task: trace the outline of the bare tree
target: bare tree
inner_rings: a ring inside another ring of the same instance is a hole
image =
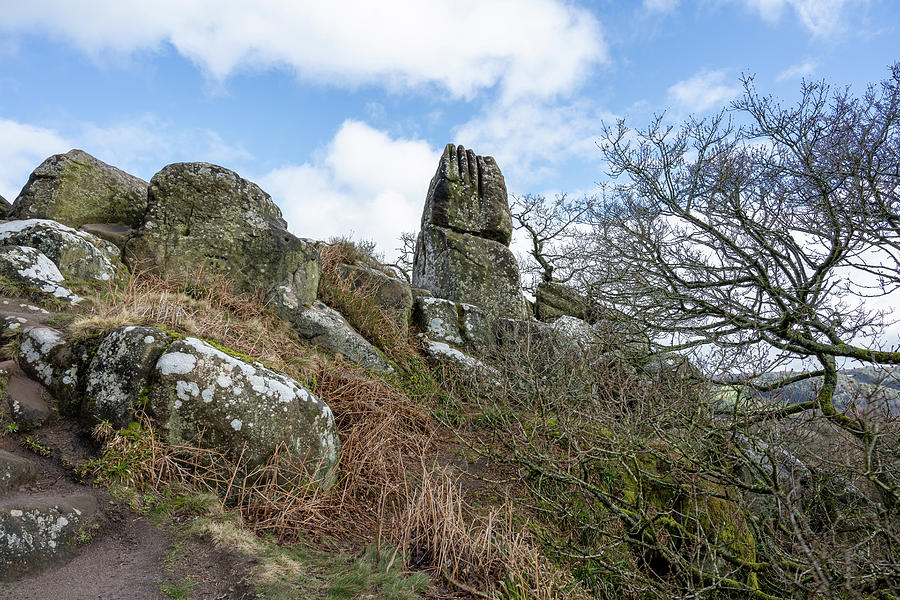
[[[529,239],[528,256],[534,263],[524,265],[524,270],[544,282],[567,282],[586,268],[584,261],[576,259],[592,255],[584,248],[590,239],[578,228],[588,225],[592,199],[588,197],[572,199],[567,194],[560,194],[551,199],[538,195],[513,196],[511,211],[517,229],[524,231]]]
[[[663,116],[656,117],[646,129],[630,130],[623,121],[604,129],[602,148],[617,184],[603,214],[616,225],[605,232],[605,248],[614,248],[623,268],[619,278],[602,288],[603,298],[631,315],[649,329],[668,337],[682,347],[713,345],[733,351],[761,345],[774,349],[778,359],[813,359],[821,368],[805,375],[824,377],[814,399],[749,416],[753,420],[816,411],[857,438],[866,449],[864,473],[879,492],[887,511],[900,510],[900,480],[885,465],[895,449],[885,448],[878,428],[852,412],[839,410],[832,401],[838,381],[838,360],[852,360],[881,365],[900,365],[900,352],[879,347],[887,315],[866,303],[871,295],[889,293],[899,285],[896,197],[900,182],[897,145],[900,118],[900,67],[894,66],[891,78],[855,99],[848,89],[835,90],[823,82],[803,82],[801,100],[788,108],[758,93],[750,76],[743,79],[745,93],[731,108],[708,120],[691,120],[681,127],[666,124]],[[737,126],[735,119],[748,119],[749,125]]]

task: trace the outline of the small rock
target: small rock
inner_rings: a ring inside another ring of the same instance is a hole
[[[4,495],[33,480],[36,474],[36,470],[33,462],[24,457],[16,455],[4,450],[0,449],[0,496]]]
[[[33,429],[39,427],[51,416],[52,412],[47,400],[45,389],[37,382],[19,373],[14,373],[10,378],[7,384],[7,402],[14,421],[26,429]]]
[[[302,338],[313,344],[341,354],[349,360],[367,369],[388,373],[395,371],[382,357],[378,350],[352,327],[341,314],[317,300],[312,306],[299,306],[289,317],[290,321],[295,329]]]
[[[81,230],[106,241],[114,245],[120,249],[124,248],[125,243],[136,230],[126,225],[115,223],[89,223],[81,226]]]
[[[45,326],[24,327],[20,345],[18,362],[23,371],[42,384],[50,391],[51,395],[59,401],[61,410],[68,413],[81,401],[78,391],[79,349],[71,346],[67,343],[61,332]]]

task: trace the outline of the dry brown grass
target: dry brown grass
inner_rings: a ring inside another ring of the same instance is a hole
[[[207,339],[259,361],[298,380],[307,381],[319,367],[321,359],[313,349],[303,343],[287,324],[266,307],[259,295],[238,292],[224,276],[200,272],[191,278],[164,279],[148,273],[139,273],[122,282],[110,284],[108,288],[89,297],[89,309],[75,317],[67,326],[73,336],[83,338],[105,333],[125,325],[148,325]]]

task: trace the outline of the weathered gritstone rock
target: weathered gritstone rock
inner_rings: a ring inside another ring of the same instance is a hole
[[[429,339],[461,347],[480,354],[490,353],[494,346],[494,334],[489,316],[479,308],[471,304],[457,303],[444,299],[429,297],[418,297],[415,302],[414,319],[416,324]]]
[[[75,408],[80,399],[78,392],[79,348],[75,348],[67,343],[61,332],[46,326],[25,327],[21,338],[18,361],[21,368],[35,380],[43,384],[60,404],[60,409],[64,412],[69,412]]]
[[[16,455],[4,450],[0,449],[0,496],[16,491],[18,487],[30,482],[35,478],[36,470],[34,463],[26,458]]]
[[[25,246],[37,249],[53,262],[65,278],[90,279],[101,281],[109,281],[114,278],[121,264],[118,258],[120,251],[113,245],[97,237],[85,232],[76,230],[51,220],[41,219],[30,219],[0,223],[0,244]]]
[[[537,287],[535,297],[535,312],[538,319],[545,322],[552,322],[563,316],[575,317],[593,324],[599,316],[587,298],[566,285],[554,282],[540,282]]]
[[[49,419],[52,412],[47,400],[46,392],[41,384],[28,378],[16,371],[12,374],[7,383],[7,403],[13,420],[25,430],[39,427]]]
[[[148,388],[150,376],[159,358],[172,339],[165,331],[148,327],[129,326],[116,329],[103,339],[87,370],[85,399],[81,409],[84,414],[95,421],[108,421],[116,428],[123,427],[133,420],[134,411],[138,406],[141,394]]]
[[[28,326],[42,325],[53,315],[47,310],[27,302],[23,302],[21,298],[16,298],[0,297],[0,318],[2,318],[0,325],[6,331],[18,331]]]
[[[41,252],[33,248],[22,246],[9,245],[0,247],[0,274],[8,278],[25,284],[74,305],[83,300],[73,292],[62,285],[64,278],[55,264]]]
[[[0,194],[0,219],[6,219],[8,214],[12,208],[11,204]]]
[[[117,257],[121,254],[121,250],[129,238],[136,230],[126,225],[105,223],[88,223],[79,227],[82,231],[102,239],[112,244],[118,248]]]
[[[47,566],[49,562],[72,553],[75,547],[77,535],[88,528],[98,513],[96,498],[84,494],[64,497],[38,497],[26,496],[0,500],[0,578],[7,579],[19,576],[29,570]]]
[[[195,276],[203,270],[221,273],[232,279],[240,292],[259,292],[270,300],[283,316],[298,306],[315,301],[321,268],[319,253],[312,245],[288,232],[280,211],[267,194],[255,184],[242,178],[233,171],[207,163],[176,163],[165,167],[151,179],[147,214],[140,228],[125,244],[124,256],[131,269],[148,268],[162,276]]]
[[[311,306],[300,306],[287,317],[300,336],[307,341],[313,344],[341,354],[349,360],[367,369],[387,373],[395,371],[382,357],[378,350],[354,329],[341,314],[318,300]]]
[[[339,442],[333,416],[329,407],[299,383],[284,375],[276,373],[257,363],[249,363],[231,356],[196,338],[188,338],[173,342],[158,360],[149,393],[149,408],[166,440],[176,444],[196,444],[230,453],[234,459],[243,453],[243,458],[251,467],[265,461],[281,443],[297,458],[305,459],[308,470],[322,483],[330,484],[338,458]]]
[[[440,298],[426,297],[420,297],[415,300],[414,311],[414,322],[423,333],[430,339],[440,342],[460,346],[464,343],[460,331],[457,304],[451,301]]]
[[[450,144],[446,148],[429,188],[414,256],[413,285],[430,290],[436,297],[477,305],[492,315],[513,318],[525,318],[526,305],[520,289],[520,273],[514,256],[509,249],[512,227],[511,216],[503,177],[493,158],[476,156],[473,152]]]
[[[478,156],[471,150],[448,143],[440,160],[437,171],[430,183],[422,220],[423,225],[429,224],[493,240],[508,246],[511,240],[512,222],[504,178],[494,159],[489,156]]]
[[[428,289],[437,297],[477,305],[493,315],[511,318],[524,318],[526,311],[525,302],[521,292],[519,269],[515,258],[509,248],[498,242],[435,226],[424,224],[417,240],[413,277],[413,285]]]
[[[353,265],[344,264],[340,266],[341,276],[348,281],[353,289],[365,293],[374,300],[375,304],[393,316],[395,323],[405,332],[407,331],[412,310],[413,298],[409,284],[364,264],[357,263]]]
[[[40,218],[51,219],[72,227],[79,227],[86,223],[120,223],[132,226],[139,226],[146,209],[146,182],[119,169],[111,166],[78,149],[62,154],[51,156],[35,169],[13,205],[9,218],[22,219]]]
[[[438,362],[448,363],[474,376],[485,378],[498,385],[501,376],[500,372],[482,361],[460,351],[443,342],[422,338],[423,348],[428,356]]]

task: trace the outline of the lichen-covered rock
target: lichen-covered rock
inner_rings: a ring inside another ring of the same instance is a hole
[[[64,278],[89,279],[100,281],[109,281],[113,279],[121,265],[119,258],[120,251],[114,245],[88,233],[76,230],[51,220],[41,219],[29,219],[25,220],[0,223],[0,244],[25,246],[37,249],[55,264]]]
[[[535,314],[538,319],[545,322],[552,322],[562,316],[569,316],[578,318],[592,324],[598,317],[597,312],[588,299],[574,290],[569,286],[560,283],[543,281],[538,284],[535,295]]]
[[[415,301],[414,321],[418,327],[430,340],[442,342],[480,354],[488,353],[494,347],[494,333],[490,317],[477,306],[464,303],[456,303],[445,299],[429,297],[417,297]]]
[[[459,325],[459,317],[456,303],[441,298],[427,297],[418,297],[415,302],[414,309],[414,321],[417,326],[429,339],[461,347],[463,341]]]
[[[498,383],[501,375],[499,371],[482,361],[460,351],[443,342],[435,341],[423,338],[423,348],[428,356],[435,361],[441,363],[448,363],[461,370],[475,376],[490,378],[493,383]]]
[[[53,397],[58,401],[63,412],[70,412],[80,401],[78,390],[78,378],[80,358],[78,350],[67,343],[61,332],[46,326],[24,327],[20,343],[18,362],[23,371],[46,387]]]
[[[418,237],[414,264],[413,285],[428,289],[437,297],[479,306],[492,315],[511,318],[523,318],[526,313],[525,302],[520,289],[520,275],[518,265],[511,250],[499,242],[431,225],[424,225]]]
[[[33,429],[39,427],[49,419],[52,413],[44,388],[37,382],[25,376],[16,370],[8,380],[6,388],[7,403],[13,420],[24,430]]]
[[[9,218],[22,219],[51,219],[72,227],[79,227],[86,223],[120,223],[132,226],[139,226],[146,208],[146,182],[119,169],[109,165],[82,151],[75,149],[67,153],[51,156],[35,169],[14,203]]]
[[[298,306],[288,317],[293,327],[302,338],[311,343],[342,355],[351,361],[365,368],[380,372],[389,373],[395,371],[384,359],[376,348],[358,333],[341,314],[318,300],[310,306]]]
[[[147,327],[128,326],[116,329],[104,338],[87,368],[85,397],[81,411],[93,421],[108,421],[116,428],[124,427],[132,420],[142,394],[148,388],[150,376],[159,358],[172,339],[164,330]]]
[[[437,171],[430,183],[422,220],[423,225],[429,224],[496,241],[504,245],[509,245],[512,231],[512,221],[504,178],[494,159],[489,156],[478,156],[471,150],[448,143],[440,160]]]
[[[203,270],[222,273],[234,281],[239,291],[260,293],[284,314],[297,306],[315,301],[321,268],[320,255],[313,245],[289,233],[279,209],[261,188],[230,170],[207,163],[176,163],[165,167],[152,178],[148,194],[148,209],[141,227],[125,244],[124,256],[130,268],[146,268],[163,276],[194,276]]]
[[[42,253],[33,247],[9,245],[0,247],[0,275],[21,283],[74,305],[83,299],[66,287],[62,285],[64,278],[56,265]]]
[[[284,375],[276,373],[259,364],[238,359],[195,337],[173,342],[158,360],[149,392],[149,408],[165,440],[177,444],[189,443],[226,452],[237,458],[241,453],[249,466],[263,463],[282,443],[296,458],[305,459],[308,470],[324,483],[329,483],[338,460],[339,442],[332,412],[327,405],[299,383]]]
[[[0,449],[0,497],[15,490],[20,486],[33,480],[36,474],[36,470],[33,462],[24,457],[13,454],[5,450]]]
[[[353,265],[343,264],[338,268],[341,276],[350,283],[352,289],[366,294],[371,297],[376,305],[392,316],[395,323],[402,331],[407,332],[412,310],[413,300],[410,285],[406,282],[388,275],[370,266],[359,262]]]
[[[52,561],[71,553],[76,546],[73,542],[80,531],[88,529],[98,513],[98,504],[94,497],[87,495],[76,495],[64,497],[18,497],[0,501],[0,578],[5,580],[17,577],[30,570],[47,566]]]

